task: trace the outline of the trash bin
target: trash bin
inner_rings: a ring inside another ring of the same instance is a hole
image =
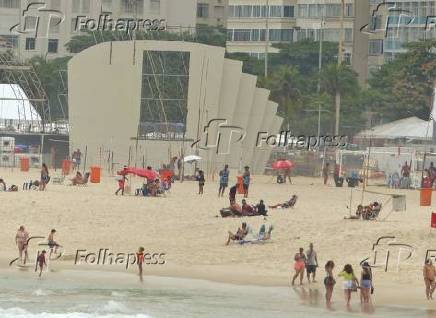
[[[420,206],[431,206],[432,198],[432,188],[421,188],[420,191]]]
[[[91,166],[90,168],[91,172],[90,181],[92,183],[100,183],[101,172],[101,168],[97,166]]]
[[[70,174],[71,166],[71,161],[69,160],[63,160],[62,163],[62,174],[65,176]]]
[[[29,161],[29,158],[25,157],[21,158],[20,159],[20,170],[24,172],[30,171],[29,170],[30,165]]]

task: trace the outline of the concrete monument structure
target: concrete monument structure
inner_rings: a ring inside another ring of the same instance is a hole
[[[282,120],[276,114],[278,104],[268,101],[269,91],[256,87],[257,77],[242,73],[242,62],[226,59],[224,48],[194,43],[170,41],[121,41],[102,43],[84,50],[70,60],[68,67],[70,138],[70,149],[87,149],[87,165],[104,165],[109,159],[120,166],[127,164],[140,166],[151,165],[156,168],[168,163],[173,156],[200,155],[203,159],[198,166],[209,174],[217,172],[227,162],[234,170],[249,165],[254,173],[262,173],[272,148],[264,146],[257,150],[256,143],[258,132],[263,131],[269,134],[278,134]]]

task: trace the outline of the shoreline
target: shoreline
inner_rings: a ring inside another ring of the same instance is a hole
[[[144,279],[149,278],[158,280],[161,278],[171,280],[192,280],[202,283],[224,284],[230,286],[244,287],[275,288],[281,289],[288,288],[290,292],[300,296],[298,291],[318,290],[324,298],[324,287],[322,283],[323,277],[320,272],[316,283],[308,284],[305,277],[302,285],[289,286],[289,275],[263,275],[256,271],[236,270],[232,267],[228,266],[201,265],[197,266],[183,267],[175,265],[164,265],[159,268],[144,268]],[[427,310],[436,317],[436,300],[426,300],[424,293],[424,284],[405,284],[382,281],[375,286],[375,293],[372,297],[372,303],[374,307],[393,308],[403,308]],[[111,278],[111,283],[134,286],[139,282],[136,271],[136,266],[126,270],[119,265],[109,266],[83,265],[70,265],[65,260],[55,263],[46,277],[55,277],[59,275],[64,278],[76,277],[98,282],[103,284],[100,275],[105,276],[109,274]],[[6,258],[0,258],[0,274],[8,274],[14,271],[14,276],[25,275],[33,275],[33,267],[23,273],[15,266],[4,266]],[[341,280],[337,279],[337,283],[335,287],[333,301],[335,305],[346,306],[343,297]],[[360,305],[359,298],[359,293],[352,293],[352,306]],[[303,303],[309,299],[300,299]],[[92,278],[92,272],[97,274]],[[124,281],[127,277],[132,280]]]

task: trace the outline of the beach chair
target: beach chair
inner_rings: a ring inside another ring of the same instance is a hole
[[[367,220],[377,220],[377,218],[378,218],[382,208],[382,204],[380,204],[375,208],[374,208],[368,213]]]
[[[266,227],[264,223],[260,228],[258,233],[254,236],[252,230],[250,227],[247,236],[251,234],[254,237],[250,240],[246,240],[246,239],[239,241],[239,244],[243,245],[246,244],[261,244],[265,243],[271,239],[271,234],[274,228],[271,224],[266,232]]]

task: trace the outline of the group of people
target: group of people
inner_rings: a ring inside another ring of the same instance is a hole
[[[346,264],[343,269],[337,276],[343,278],[343,287],[345,299],[347,306],[350,305],[352,293],[360,289],[360,299],[362,303],[370,303],[370,295],[374,292],[372,271],[368,262],[363,262],[361,265],[362,271],[359,280],[355,274],[352,265]],[[295,281],[298,277],[301,285],[303,285],[304,274],[306,271],[308,283],[315,283],[316,271],[319,265],[316,251],[314,249],[313,243],[310,243],[309,248],[304,254],[304,248],[300,248],[298,253],[295,254],[294,259],[294,268],[295,272],[290,283],[295,286]],[[333,292],[336,282],[333,271],[335,266],[334,261],[330,260],[324,266],[326,274],[323,282],[326,290],[325,298],[327,305],[331,304]]]
[[[375,201],[366,206],[360,205],[358,205],[355,215],[349,217],[348,219],[357,219],[368,220],[372,220],[376,219],[379,215],[381,210],[381,204],[376,201]]]
[[[49,251],[49,255],[47,256],[47,251],[45,249],[38,253],[36,261],[37,265],[35,270],[39,270],[39,277],[41,277],[43,269],[47,266],[47,258],[48,256],[48,260],[52,254],[57,254],[60,246],[55,239],[56,229],[52,229],[49,234],[47,238],[47,246]],[[19,259],[20,264],[25,265],[29,261],[28,246],[29,242],[31,238],[28,232],[24,226],[20,226],[16,233],[15,240],[18,250],[19,256],[18,261]]]
[[[162,181],[159,179],[152,180],[148,180],[144,182],[142,188],[136,190],[136,195],[139,196],[151,196],[156,197],[165,193],[165,192],[170,190],[171,186],[171,179],[167,178],[163,178]]]
[[[228,238],[225,244],[225,245],[229,245],[231,241],[235,241],[243,243],[247,236],[250,232],[250,229],[246,222],[242,222],[241,228],[240,226],[235,233],[230,232],[229,230],[228,234]],[[269,226],[268,230],[266,230],[266,227],[264,223],[260,228],[258,233],[254,240],[258,242],[261,241],[266,241],[270,239],[273,228],[273,225]]]

